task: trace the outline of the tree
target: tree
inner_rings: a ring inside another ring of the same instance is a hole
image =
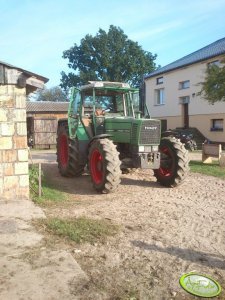
[[[202,87],[201,92],[200,92],[209,103],[213,104],[220,101],[225,101],[225,58],[223,58],[222,63],[223,64],[217,65],[213,64],[208,66],[206,72],[206,76],[205,81],[201,83]]]
[[[60,102],[64,102],[69,101],[67,96],[66,92],[62,90],[59,86],[57,86],[50,88],[38,89],[35,96],[36,101],[45,101]]]
[[[136,87],[139,86],[144,75],[153,71],[156,67],[154,60],[156,59],[156,55],[154,55],[150,52],[144,51],[138,43],[131,40],[124,34],[123,30],[117,27],[110,25],[108,33],[100,28],[98,32],[95,36],[87,34],[81,41],[79,46],[76,44],[68,50],[63,52],[63,58],[68,59],[69,60],[68,67],[74,71],[67,74],[62,71],[61,86],[63,88],[67,88],[73,86],[78,86],[85,84],[89,81],[103,80],[104,81],[112,81],[127,82]]]

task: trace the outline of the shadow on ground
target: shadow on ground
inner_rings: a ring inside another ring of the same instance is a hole
[[[57,164],[46,163],[42,163],[42,170],[45,177],[49,185],[60,191],[65,192],[70,194],[83,195],[102,195],[93,189],[91,178],[89,174],[84,172],[83,176],[75,177],[65,177],[61,176],[58,170]],[[139,186],[145,188],[165,188],[161,186],[156,182],[148,180],[148,178],[139,179],[128,177],[133,175],[125,174],[127,175],[122,175],[121,184],[123,186]],[[149,178],[151,177],[149,174]]]
[[[135,240],[130,242],[132,245],[141,249],[144,250],[154,251],[167,253],[170,255],[175,256],[184,260],[187,261],[187,260],[195,263],[199,263],[205,266],[212,268],[217,268],[225,270],[225,260],[224,262],[225,257],[221,255],[217,255],[200,251],[198,251],[191,249],[186,249],[172,246],[170,247],[165,247],[165,248],[152,244],[150,244],[140,241]]]

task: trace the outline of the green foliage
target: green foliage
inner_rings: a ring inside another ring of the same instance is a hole
[[[38,194],[38,189],[39,185],[38,181],[39,175],[38,165],[35,165],[33,164],[29,166],[29,180],[30,190],[30,194],[33,200]]]
[[[218,163],[216,161],[211,164],[204,164],[203,162],[199,161],[191,161],[189,164],[191,172],[200,173],[205,175],[218,177],[222,179],[225,179],[225,172],[224,168],[220,167]]]
[[[42,171],[41,173],[42,189],[42,195],[40,198],[38,194],[39,186],[39,172],[38,165],[33,164],[29,166],[29,179],[30,191],[31,199],[35,202],[39,204],[45,205],[46,204],[53,203],[66,200],[66,194],[62,192],[57,190],[52,186],[49,184],[47,179],[44,175]]]
[[[85,217],[81,217],[74,219],[69,219],[51,218],[43,221],[46,225],[48,230],[53,233],[62,237],[65,237],[77,243],[81,243],[88,242],[92,244],[98,241],[104,242],[107,236],[114,236],[118,231],[119,227],[110,223],[105,220],[97,220],[89,219]]]
[[[67,199],[66,194],[56,189],[50,185],[47,184],[44,179],[43,184],[43,194],[41,198],[38,200],[44,204],[56,203],[66,201]]]
[[[208,102],[212,104],[216,102],[223,101],[225,101],[225,57],[222,61],[223,65],[220,66],[216,65],[209,65],[206,71],[206,76],[205,80],[202,84],[202,88],[201,93]]]
[[[94,80],[128,82],[133,86],[138,87],[142,81],[143,75],[152,72],[156,67],[154,61],[157,57],[150,52],[144,51],[138,43],[131,40],[124,34],[123,30],[117,27],[110,25],[108,33],[100,28],[98,33],[94,36],[88,34],[81,40],[80,47],[76,44],[68,50],[63,52],[63,58],[68,59],[69,61],[68,67],[74,71],[67,74],[62,71],[61,86],[65,89],[74,86],[79,86],[83,84],[87,84],[88,81],[96,81]]]
[[[43,101],[60,102],[65,102],[69,101],[67,95],[68,94],[59,87],[60,86],[56,86],[51,88],[38,89],[36,93],[36,101]]]

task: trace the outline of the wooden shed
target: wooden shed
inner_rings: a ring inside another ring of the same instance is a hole
[[[67,117],[68,108],[69,104],[68,102],[50,102],[44,101],[46,102],[27,102],[26,107],[27,105],[27,133],[29,146],[37,148],[55,148],[56,144],[57,127],[58,119]]]

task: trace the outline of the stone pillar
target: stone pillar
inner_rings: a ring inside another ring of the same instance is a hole
[[[28,163],[27,131],[26,124],[26,88],[19,88],[14,85],[0,85],[0,200],[6,200],[29,199],[29,186]]]

